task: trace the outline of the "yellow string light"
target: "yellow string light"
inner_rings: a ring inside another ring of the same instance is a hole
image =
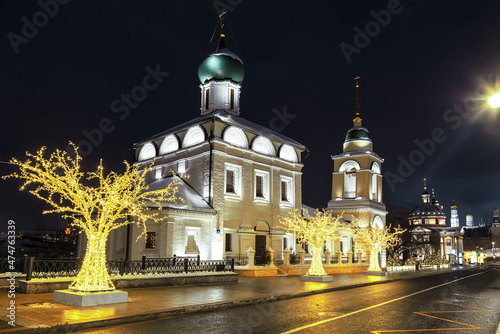
[[[400,235],[406,231],[398,227],[391,234],[390,227],[387,226],[383,228],[373,227],[355,227],[355,238],[361,241],[366,245],[370,252],[369,266],[368,271],[381,271],[378,261],[378,252],[384,248],[391,248],[397,245],[400,240]]]
[[[311,265],[307,273],[310,276],[323,276],[327,275],[322,264],[322,248],[327,240],[333,238],[339,231],[350,231],[351,225],[340,222],[340,216],[335,217],[329,212],[316,210],[315,215],[304,217],[299,209],[284,217],[280,217],[280,222],[286,228],[289,233],[293,233],[299,244],[306,242],[311,247],[312,259]]]
[[[53,208],[42,213],[61,213],[63,218],[70,218],[73,226],[80,228],[87,235],[87,247],[82,267],[74,282],[70,285],[70,289],[85,292],[107,291],[115,289],[106,267],[106,242],[111,231],[131,223],[128,219],[129,216],[135,217],[135,221],[138,227],[142,227],[143,231],[138,238],[147,235],[146,222],[157,222],[161,220],[160,211],[147,209],[147,205],[152,203],[161,210],[162,203],[180,200],[176,196],[178,186],[182,183],[175,174],[173,180],[166,189],[148,191],[145,179],[146,174],[152,171],[152,164],[139,171],[139,165],[130,165],[125,161],[126,170],[122,175],[112,171],[105,175],[101,160],[96,172],[81,172],[80,167],[81,158],[75,145],[70,142],[75,151],[75,157],[70,156],[66,151],[57,150],[48,157],[44,156],[46,148],[42,147],[36,154],[25,153],[28,158],[24,163],[14,158],[9,161],[20,168],[20,172],[7,175],[2,178],[17,178],[23,180],[20,190],[28,189],[29,192],[50,205]]]

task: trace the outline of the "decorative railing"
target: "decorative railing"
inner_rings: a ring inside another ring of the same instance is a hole
[[[185,273],[204,272],[234,272],[234,259],[230,260],[202,260],[198,257],[147,258],[143,256],[142,260],[134,261],[129,260],[107,261],[106,266],[111,276],[121,275],[137,275]],[[25,259],[20,272],[26,273],[26,280],[37,278],[72,277],[77,275],[82,265],[83,260],[79,258],[63,259],[39,259],[32,257]]]
[[[76,276],[80,270],[83,260],[81,259],[70,258],[66,259],[38,259],[31,257],[28,263],[28,267],[29,269],[31,264],[31,271],[26,273],[32,275],[29,277],[43,278],[66,277]]]

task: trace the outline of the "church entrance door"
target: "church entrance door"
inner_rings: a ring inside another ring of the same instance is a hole
[[[264,265],[265,263],[266,240],[266,235],[256,235],[255,238],[255,264],[258,265]]]

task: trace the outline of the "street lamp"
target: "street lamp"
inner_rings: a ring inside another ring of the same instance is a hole
[[[500,92],[497,92],[488,98],[488,103],[490,106],[490,107],[495,109],[500,107]]]

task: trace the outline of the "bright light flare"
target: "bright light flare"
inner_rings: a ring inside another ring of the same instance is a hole
[[[490,107],[495,109],[500,107],[500,92],[498,92],[488,98],[488,103]]]

